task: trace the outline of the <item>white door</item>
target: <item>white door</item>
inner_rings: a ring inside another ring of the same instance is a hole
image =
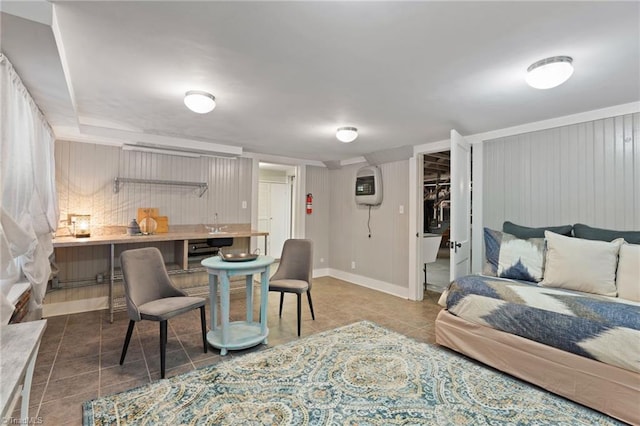
[[[270,208],[271,204],[270,197],[270,184],[263,182],[259,182],[258,212],[258,230],[262,232],[270,232]],[[270,251],[267,246],[267,250]]]
[[[268,232],[267,247],[268,255],[276,258],[280,258],[285,240],[291,237],[291,193],[290,186],[285,183],[259,182],[258,223],[258,230]]]
[[[275,258],[280,258],[285,240],[289,238],[290,234],[290,212],[291,208],[289,184],[271,183],[270,186],[270,231],[269,240],[270,242],[269,255]]]
[[[471,146],[457,131],[451,130],[451,198],[450,213],[451,217],[450,234],[450,280],[470,273],[471,221]]]

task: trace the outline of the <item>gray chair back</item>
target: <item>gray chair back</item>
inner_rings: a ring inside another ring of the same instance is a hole
[[[160,251],[155,246],[137,249],[127,250],[120,255],[120,259],[124,280],[124,288],[129,318],[135,321],[142,320],[138,307],[148,302],[168,297],[175,297],[186,296],[187,294],[174,287],[168,274]]]
[[[313,258],[313,245],[311,240],[307,239],[287,239],[284,244],[280,262],[277,271],[271,278],[272,281],[286,279],[300,280],[308,282],[310,291],[312,284]]]

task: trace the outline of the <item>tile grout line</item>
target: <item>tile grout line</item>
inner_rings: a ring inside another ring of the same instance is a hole
[[[171,328],[177,339],[188,360],[191,365],[192,369],[196,369],[195,365],[192,360],[182,342],[179,335],[178,334],[171,323],[169,323],[169,327]]]
[[[140,346],[147,373],[147,378],[151,384],[152,380],[146,354],[141,339],[140,334],[138,327],[136,327],[135,332],[136,330],[136,335],[138,339],[138,342]]]
[[[67,327],[69,320],[70,315],[67,315],[64,326],[63,331],[60,337],[54,358],[51,365],[43,391],[38,404],[35,416],[32,417],[37,418],[38,414],[39,415],[47,389],[49,385],[49,382],[51,378],[53,370],[61,348],[62,341],[66,332]]]

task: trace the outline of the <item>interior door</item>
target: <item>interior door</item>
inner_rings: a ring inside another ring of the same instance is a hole
[[[280,258],[285,239],[290,238],[291,208],[291,193],[289,185],[284,183],[259,182],[259,187],[258,230],[268,232],[267,249],[268,254],[276,258]]]
[[[450,280],[470,273],[471,221],[471,146],[457,131],[451,130],[451,198],[450,213],[451,217],[450,234]]]
[[[289,185],[282,183],[270,183],[270,229],[269,241],[270,239],[269,255],[276,258],[280,258],[285,240],[289,238],[290,232],[290,210],[291,206]]]
[[[271,203],[270,198],[270,184],[263,182],[259,182],[258,214],[258,230],[265,232],[270,232],[270,207]],[[268,252],[271,253],[269,249],[267,248]]]

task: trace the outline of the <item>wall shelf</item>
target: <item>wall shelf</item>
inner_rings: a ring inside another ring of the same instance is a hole
[[[204,182],[191,182],[179,181],[163,180],[141,179],[131,178],[115,177],[114,180],[114,185],[113,189],[114,193],[118,193],[120,189],[121,184],[127,183],[142,184],[166,185],[173,186],[180,186],[197,187],[200,189],[199,198],[207,191],[208,187],[208,183]]]

